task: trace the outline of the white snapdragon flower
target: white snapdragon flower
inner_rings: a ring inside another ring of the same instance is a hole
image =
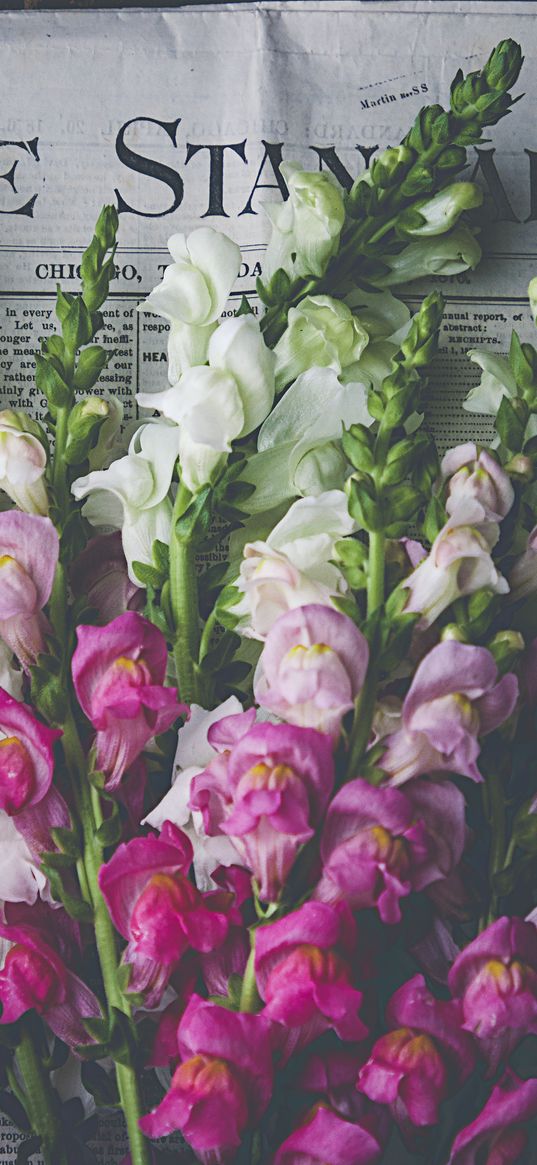
[[[284,163],[279,167],[289,191],[289,199],[282,203],[265,204],[264,208],[272,224],[273,230],[263,264],[263,276],[269,280],[277,269],[283,268],[291,278],[312,274],[319,277],[323,275],[330,258],[337,252],[341,230],[345,219],[345,212],[342,194],[334,178],[326,173],[316,173],[303,170],[295,163]]]
[[[152,564],[152,544],[157,539],[169,543],[172,512],[172,505],[169,495],[170,487],[178,452],[177,426],[161,423],[146,423],[136,431],[130,443],[127,455],[113,462],[106,470],[94,471],[76,480],[71,487],[76,499],[89,498],[83,510],[84,515],[92,525],[100,527],[113,527],[121,529],[123,546],[131,581],[140,585],[133,569],[133,561]]]
[[[211,336],[208,349],[209,365],[190,368],[185,371],[176,385],[157,394],[139,393],[137,399],[141,406],[158,410],[163,416],[179,425],[178,443],[182,480],[193,493],[210,481],[224,463],[234,440],[247,435],[260,425],[270,411],[274,398],[274,354],[265,345],[258,323],[252,315],[244,315],[224,321]]]
[[[0,811],[0,899],[9,902],[24,902],[31,905],[40,897],[50,902],[50,891],[47,877],[41,870],[39,862],[32,854],[25,839],[16,827],[16,819],[12,818],[4,811]]]
[[[143,819],[142,824],[161,830],[165,821],[169,821],[182,829],[190,838],[194,852],[193,864],[198,888],[205,890],[215,887],[210,875],[220,865],[240,864],[240,858],[230,839],[225,836],[208,837],[204,832],[202,812],[190,810],[189,805],[191,781],[217,756],[216,750],[209,744],[207,737],[210,727],[225,717],[241,714],[243,709],[238,699],[232,696],[210,712],[195,704],[191,705],[189,719],[179,731],[174,763],[171,787],[156,807]]]
[[[297,307],[289,309],[287,327],[274,349],[276,360],[276,386],[277,392],[313,366],[331,368],[338,374],[345,368],[359,359],[368,342],[368,333],[346,304],[329,296],[319,295],[304,298]]]
[[[466,411],[496,417],[503,397],[511,399],[518,395],[516,380],[507,358],[481,349],[468,350],[468,357],[482,369],[482,375],[479,384],[471,389],[463,403],[463,407]],[[537,414],[533,414],[529,418],[525,433],[525,441],[537,435]],[[491,444],[498,444],[497,440]]]
[[[236,631],[250,638],[263,640],[278,617],[289,610],[310,603],[330,605],[333,596],[344,593],[348,588],[341,571],[333,562],[335,542],[355,531],[356,525],[348,513],[346,496],[342,490],[331,490],[315,498],[306,497],[296,501],[265,540],[245,544],[237,586],[242,596],[231,610],[241,618]]]
[[[44,478],[47,462],[46,451],[37,436],[24,428],[25,416],[10,410],[0,411],[0,487],[23,512],[45,516],[48,515],[49,505]]]
[[[299,376],[276,405],[260,429],[258,440],[258,452],[249,459],[242,478],[257,487],[243,505],[252,514],[266,511],[297,495],[319,496],[329,490],[340,488],[348,472],[347,462],[341,448],[342,431],[353,423],[372,424],[372,419],[367,409],[365,386],[359,383],[342,384],[333,369],[315,367]]]
[[[239,271],[241,258],[239,247],[224,234],[209,227],[201,227],[192,232],[187,238],[182,234],[175,234],[169,240],[168,245],[173,261],[166,269],[161,283],[155,287],[140,309],[156,313],[171,322],[168,348],[168,375],[171,384],[175,383],[186,368],[205,363],[210,338],[216,327]]]

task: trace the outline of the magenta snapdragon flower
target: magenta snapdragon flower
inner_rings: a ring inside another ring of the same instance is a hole
[[[474,1067],[475,1057],[472,1038],[462,1030],[462,1009],[457,1002],[436,1000],[427,989],[423,976],[417,975],[402,986],[389,1001],[386,1018],[392,1030],[377,1040],[366,1063],[359,1072],[357,1086],[370,1099],[390,1106],[394,1118],[403,1126],[427,1127],[438,1123],[440,1103],[466,1079]]]
[[[193,994],[179,1025],[178,1044],[182,1062],[174,1073],[170,1088],[160,1105],[140,1121],[141,1130],[149,1137],[162,1137],[178,1129],[195,1151],[199,1160],[207,1165],[230,1165],[246,1128],[255,1127],[266,1108],[272,1093],[272,1055],[271,1024],[263,1015],[232,1012]]]
[[[230,836],[243,862],[253,873],[258,883],[261,898],[267,901],[277,900],[300,848],[312,837],[326,806],[333,786],[334,774],[331,738],[315,730],[283,724],[259,723],[249,727],[231,748],[225,748],[191,783],[190,808],[202,811],[205,831],[210,836],[220,833]],[[217,748],[220,730],[217,723],[209,731],[209,742]],[[238,722],[241,716],[226,718]],[[240,731],[236,723],[233,730]]]
[[[255,969],[258,990],[266,1005],[264,1014],[285,1029],[284,1056],[309,1043],[323,1032],[332,1029],[345,1041],[360,1041],[366,1037],[368,1030],[359,1014],[364,995],[353,984],[353,958],[356,954],[357,938],[356,924],[348,907],[343,903],[336,907],[309,901],[280,920],[262,927],[256,932]]]
[[[358,1120],[349,1120],[324,1103],[318,1103],[308,1113],[297,1128],[288,1136],[276,1153],[274,1165],[331,1165],[375,1165],[379,1162],[385,1145],[385,1141],[378,1120],[368,1115]]]
[[[254,695],[259,704],[289,723],[338,735],[343,717],[353,706],[365,680],[369,656],[367,640],[350,618],[325,605],[310,604],[289,611],[276,620],[267,636],[254,681]]]
[[[13,944],[8,950],[0,976],[0,1001],[2,1008],[0,1024],[13,1023],[30,1010],[34,1010],[45,1019],[51,1030],[72,1048],[92,1042],[84,1026],[83,1019],[102,1017],[101,1009],[97,998],[81,979],[71,971],[66,963],[67,947],[62,941],[66,927],[62,926],[61,908],[53,911],[45,907],[40,911],[33,907],[18,909],[19,919],[11,923],[0,922],[0,936]]]
[[[157,1005],[174,970],[188,950],[209,951],[224,941],[229,923],[227,915],[218,909],[218,893],[215,909],[211,909],[213,895],[200,893],[189,879],[188,874],[192,860],[192,848],[189,839],[176,827],[166,821],[159,836],[138,837],[120,845],[99,873],[99,884],[116,929],[129,941],[122,959],[132,968],[130,986],[133,992],[144,992],[148,1006]]]
[[[168,729],[180,715],[188,713],[186,706],[178,703],[176,689],[164,686],[167,662],[167,648],[164,636],[154,625],[135,612],[126,612],[103,627],[81,625],[77,628],[78,644],[72,658],[72,673],[77,699],[96,731],[96,764],[98,769],[106,774],[108,790],[116,788],[124,772],[137,758],[150,739]]]
[[[314,893],[316,898],[326,902],[346,901],[353,910],[377,907],[383,923],[394,924],[401,920],[400,899],[447,876],[462,858],[465,836],[465,805],[463,796],[453,784],[414,780],[402,791],[385,786],[377,788],[358,778],[341,788],[329,806],[321,839],[322,877]]]
[[[511,672],[498,680],[497,668],[492,654],[484,648],[447,640],[433,647],[418,666],[402,707],[402,727],[386,739],[387,750],[378,762],[389,776],[392,784],[398,785],[424,773],[450,771],[479,782],[483,778],[476,764],[480,751],[479,738],[491,732],[504,722],[514,710],[518,696],[518,680]]]
[[[9,814],[13,815],[42,801],[49,789],[52,781],[54,764],[53,746],[63,733],[59,730],[50,729],[39,721],[28,706],[9,695],[4,689],[0,689],[0,808]]]
[[[59,552],[59,539],[56,529],[49,518],[12,510],[0,512],[0,636],[17,656],[26,672],[37,660],[38,655],[46,650],[45,636],[52,630],[42,610],[50,598]]]
[[[537,1115],[537,1079],[521,1080],[510,1068],[494,1088],[482,1111],[473,1122],[459,1132],[454,1141],[448,1165],[530,1165],[525,1153],[529,1138],[524,1126]]]
[[[491,924],[472,942],[461,951],[450,972],[448,982],[452,995],[461,1000],[464,1019],[463,1027],[474,1034],[487,1060],[491,1074],[496,1071],[501,1061],[506,1059],[520,1040],[527,1034],[537,1034],[537,928],[533,922],[503,916]]]

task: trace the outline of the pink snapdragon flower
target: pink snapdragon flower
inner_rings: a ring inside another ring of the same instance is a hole
[[[258,703],[289,723],[312,728],[338,736],[342,718],[351,708],[364,683],[368,665],[369,651],[367,640],[350,618],[325,605],[311,604],[288,611],[275,622],[268,634],[255,677],[254,694]]]
[[[248,928],[255,919],[250,872],[238,866],[221,867],[213,872],[213,880],[221,889],[210,898],[215,909],[217,904],[228,919],[228,931],[224,942],[213,950],[200,954],[199,959],[201,972],[207,991],[210,995],[227,996],[230,976],[243,976],[245,971],[251,947]]]
[[[385,1136],[377,1118],[368,1114],[357,1121],[347,1119],[323,1103],[318,1103],[309,1112],[298,1127],[285,1140],[276,1153],[273,1165],[324,1165],[328,1162],[332,1165],[377,1165],[385,1148]]]
[[[396,786],[423,773],[450,771],[480,782],[482,778],[476,763],[480,751],[479,738],[493,731],[512,714],[518,697],[518,682],[514,674],[507,674],[498,681],[496,664],[491,653],[484,648],[447,640],[434,647],[418,666],[402,708],[402,728],[387,738],[387,750],[378,762]]]
[[[77,627],[78,643],[72,658],[73,681],[79,703],[96,730],[96,767],[105,773],[107,789],[115,789],[125,772],[152,738],[170,728],[179,716],[188,712],[186,706],[178,703],[176,689],[164,686],[167,662],[167,648],[164,636],[154,625],[135,612],[125,612],[104,627],[82,626]]]
[[[303,1047],[325,1031],[333,1029],[342,1040],[362,1041],[369,1031],[358,1014],[363,1000],[363,994],[353,986],[352,960],[356,950],[357,938],[356,924],[348,907],[343,903],[336,907],[310,901],[283,918],[257,930],[255,953],[255,970],[258,989],[266,1005],[264,1015],[287,1029],[283,1051],[285,1058],[299,1047]]]
[[[37,719],[27,705],[15,699],[0,687],[0,808],[11,816],[42,801],[52,782],[54,762],[53,748],[55,743],[62,735],[61,731],[48,728]]]
[[[511,481],[508,475],[491,453],[485,449],[478,450],[474,442],[468,442],[447,451],[441,462],[441,475],[444,480],[449,479],[446,509],[450,516],[454,515],[461,503],[466,507],[469,498],[482,508],[483,521],[499,522],[505,517],[512,507],[515,495]]]
[[[331,739],[312,729],[280,724],[261,723],[251,726],[230,749],[225,748],[192,783],[190,807],[202,811],[206,834],[223,833],[231,838],[244,864],[249,867],[257,879],[261,898],[267,901],[277,900],[299,849],[312,837],[326,806],[333,786],[334,774]],[[219,724],[212,726],[209,735],[210,743],[219,748]],[[241,720],[236,715],[221,723]],[[240,728],[235,723],[234,730],[238,734]]]
[[[423,976],[417,975],[402,986],[389,1001],[386,1014],[387,1022],[393,1030],[378,1039],[373,1048],[369,1059],[359,1073],[357,1087],[371,1099],[390,1106],[393,1115],[399,1124],[426,1127],[438,1123],[440,1103],[467,1079],[474,1066],[475,1058],[472,1038],[461,1029],[462,1011],[458,1002],[436,1000],[428,990]]]
[[[527,1034],[537,1034],[537,927],[531,922],[516,918],[502,917],[491,924],[472,942],[461,951],[450,972],[448,982],[452,995],[461,1000],[464,1018],[464,1028],[474,1034],[487,1060],[491,1074],[496,1071],[501,1061],[507,1059],[518,1042]]]
[[[157,1005],[175,968],[188,950],[209,951],[224,941],[228,927],[228,919],[225,913],[211,909],[211,895],[202,895],[187,876],[192,860],[192,849],[189,839],[172,823],[165,823],[160,836],[137,837],[121,845],[99,872],[99,884],[116,929],[129,941],[123,956],[124,962],[132,967],[130,989],[134,992],[145,992],[148,1006]]]
[[[448,1165],[484,1165],[529,1165],[529,1159],[524,1155],[529,1140],[524,1126],[537,1115],[537,1079],[521,1080],[511,1069],[507,1071],[493,1090],[482,1111],[474,1121],[459,1132],[454,1141]]]
[[[345,900],[353,910],[377,907],[383,923],[394,924],[401,920],[400,899],[447,876],[460,860],[464,848],[465,832],[465,803],[462,794],[450,783],[435,783],[423,780],[413,781],[404,792],[384,786],[377,788],[358,777],[341,788],[329,806],[321,841],[322,877],[314,893],[318,900],[330,902]]]
[[[461,502],[446,525],[440,530],[426,558],[421,561],[402,585],[410,591],[405,610],[409,613],[415,612],[422,614],[418,626],[423,629],[431,626],[447,607],[461,597],[468,596],[486,586],[499,595],[509,592],[509,585],[504,577],[499,573],[491,556],[491,552],[498,540],[499,530],[497,523],[482,521],[482,507],[470,499],[470,504]]]
[[[158,1107],[140,1120],[140,1127],[147,1136],[157,1138],[179,1129],[204,1165],[227,1165],[232,1162],[245,1130],[256,1125],[268,1105],[272,1092],[272,1058],[271,1025],[263,1015],[232,1012],[193,994],[179,1026],[178,1043],[182,1061],[173,1076],[170,1089]]]
[[[12,510],[0,512],[0,636],[17,656],[26,672],[36,662],[38,655],[46,650],[45,637],[51,626],[42,611],[50,597],[59,553],[59,539],[56,529],[49,518]]]
[[[526,548],[522,555],[516,561],[509,574],[509,582],[511,589],[511,598],[516,601],[525,598],[537,590],[537,524],[531,531],[528,536]]]
[[[96,609],[101,623],[108,623],[128,610],[141,610],[145,601],[144,591],[129,579],[127,563],[122,547],[121,532],[116,531],[111,533],[98,535],[90,540],[72,564],[70,571],[70,581],[74,594],[79,597],[85,596],[89,606]]]
[[[2,1005],[1,1024],[13,1023],[32,1008],[44,1018],[53,1032],[72,1048],[92,1042],[83,1024],[83,1018],[101,1017],[101,1009],[97,999],[85,983],[69,970],[61,956],[48,939],[56,930],[49,924],[46,940],[38,927],[22,923],[11,925],[0,922],[0,936],[13,944],[8,951],[0,975],[0,1001]]]

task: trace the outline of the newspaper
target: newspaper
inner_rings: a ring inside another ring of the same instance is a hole
[[[39,417],[46,407],[34,384],[34,352],[41,338],[54,328],[53,309],[57,281],[67,291],[78,287],[78,263],[102,203],[116,202],[120,219],[117,273],[106,309],[102,341],[115,353],[100,383],[121,397],[127,417],[136,415],[135,392],[165,387],[167,324],[135,309],[160,278],[168,260],[167,237],[203,223],[226,230],[241,246],[243,259],[236,295],[254,296],[269,230],[262,203],[282,197],[277,166],[282,159],[329,170],[347,184],[366,167],[375,151],[401,140],[422,104],[445,100],[455,70],[478,68],[496,42],[509,35],[522,42],[526,60],[521,84],[527,96],[491,133],[492,141],[472,151],[469,170],[487,188],[496,220],[482,238],[486,256],[478,271],[440,280],[447,303],[439,363],[430,391],[429,412],[441,448],[462,435],[488,436],[482,418],[462,413],[460,401],[479,375],[464,353],[480,343],[496,351],[506,350],[513,325],[525,339],[532,336],[524,291],[537,266],[537,133],[534,114],[537,100],[537,4],[530,0],[435,0],[412,2],[323,1],[248,4],[177,9],[25,12],[2,12],[0,47],[0,378],[2,407],[22,406]],[[118,1115],[104,1128],[97,1154],[100,1165],[113,1165],[125,1152]],[[0,1118],[0,1165],[14,1161],[18,1139],[7,1118]],[[411,285],[407,300],[413,307],[429,287]]]

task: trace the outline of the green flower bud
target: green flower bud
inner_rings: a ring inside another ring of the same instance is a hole
[[[415,160],[414,150],[403,144],[396,147],[390,147],[374,158],[371,167],[371,175],[373,183],[382,189],[388,188],[399,184],[401,180]]]
[[[389,268],[388,273],[376,280],[377,285],[384,288],[406,283],[411,280],[430,276],[451,275],[477,267],[481,257],[481,249],[475,236],[466,225],[459,225],[447,234],[410,243],[397,254],[382,255],[382,261]]]
[[[468,643],[468,637],[466,631],[458,625],[454,623],[450,623],[443,628],[440,635],[441,641],[453,641],[463,643]]]
[[[110,404],[104,399],[96,396],[89,397],[75,405],[70,413],[68,423],[68,436],[65,454],[67,465],[78,465],[85,460],[91,447],[95,442],[100,426],[108,419],[110,412]]]
[[[511,476],[518,480],[529,482],[533,481],[534,472],[534,468],[532,459],[522,453],[518,453],[513,456],[504,466],[505,471]]]
[[[427,237],[444,234],[454,226],[463,212],[481,206],[483,199],[483,194],[481,190],[475,183],[465,182],[459,182],[447,187],[440,191],[431,199],[420,204],[417,208],[422,219],[421,224],[417,226],[405,220],[404,214],[398,219],[398,229],[403,236],[418,237]]]
[[[519,632],[512,630],[502,630],[497,633],[487,645],[495,660],[501,674],[511,670],[520,654],[525,649],[525,642],[523,637]]]

